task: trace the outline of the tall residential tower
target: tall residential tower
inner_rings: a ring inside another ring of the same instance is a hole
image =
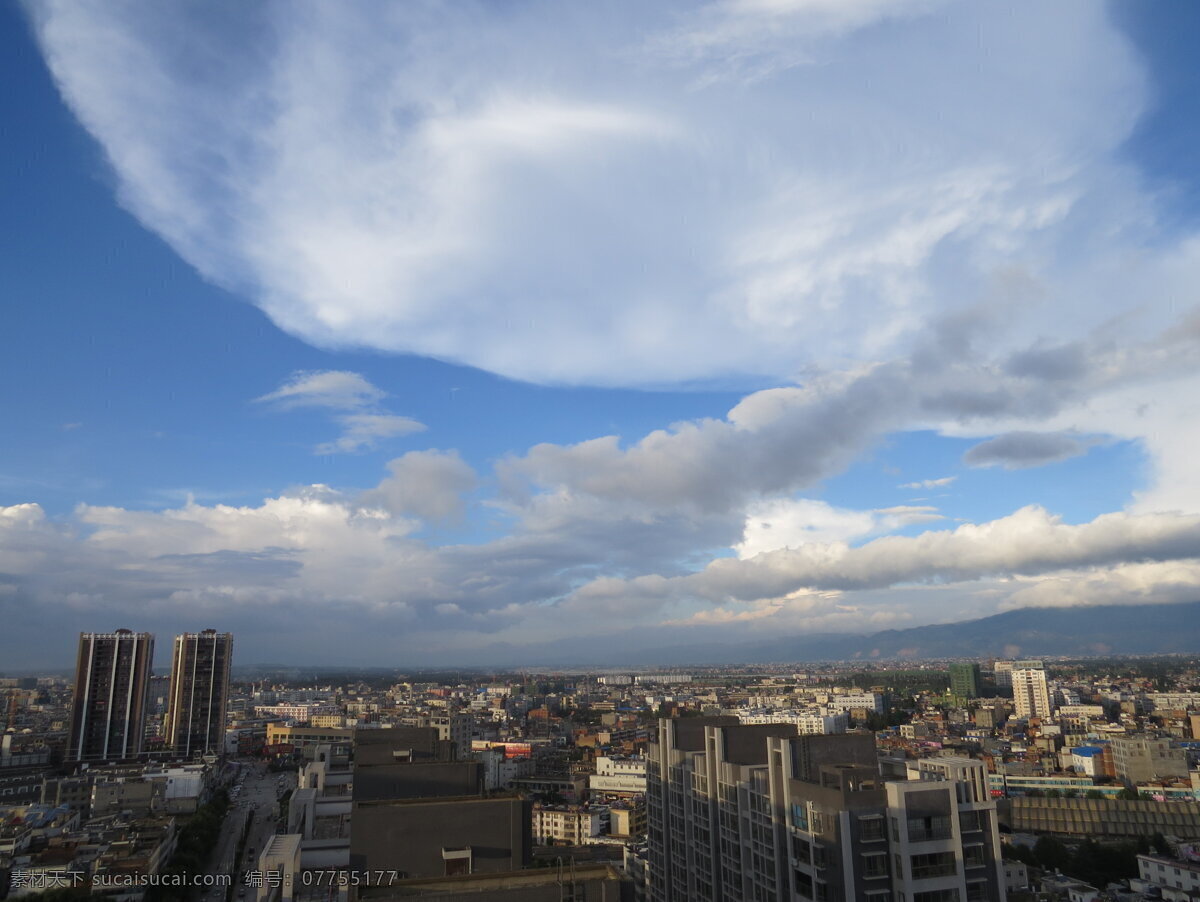
[[[232,656],[233,636],[228,633],[218,633],[212,629],[197,633],[186,633],[175,637],[165,728],[166,746],[177,755],[188,757],[203,754],[219,754],[223,749],[230,666]]]
[[[120,760],[135,757],[142,752],[147,692],[152,667],[154,636],[121,629],[111,633],[81,633],[79,644],[67,760],[93,762]]]

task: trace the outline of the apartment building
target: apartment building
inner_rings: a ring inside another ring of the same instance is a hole
[[[1030,718],[1049,719],[1052,715],[1052,711],[1045,672],[1040,669],[1014,669],[1011,674],[1015,711],[1018,718]]]
[[[793,725],[739,725],[731,717],[660,721],[657,742],[651,744],[648,767],[648,854],[653,902],[759,902],[763,900],[867,900],[871,902],[960,902],[1005,899],[995,806],[989,794],[982,763],[964,758],[933,759],[916,771],[912,780],[885,780],[881,775],[871,734],[798,735]]]

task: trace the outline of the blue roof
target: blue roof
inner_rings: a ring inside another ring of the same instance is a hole
[[[1097,747],[1076,747],[1071,750],[1072,754],[1082,757],[1091,757],[1103,754],[1104,749]]]

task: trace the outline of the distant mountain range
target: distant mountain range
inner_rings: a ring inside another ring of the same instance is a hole
[[[1200,654],[1200,601],[1178,604],[1117,605],[1019,609],[979,619],[866,634],[830,633],[805,633],[762,640],[706,640],[648,649],[645,637],[607,637],[577,644],[561,643],[551,648],[500,643],[479,651],[472,662],[448,658],[437,665],[442,669],[490,669],[681,668],[692,666],[862,660],[866,667],[874,661],[1004,657]],[[259,665],[252,671],[296,670],[295,665]]]
[[[794,662],[911,658],[1069,656],[1188,653],[1200,654],[1200,601],[1181,604],[1086,606],[1063,608],[1024,608],[980,619],[867,634],[803,634],[757,642],[733,644],[711,643],[683,645],[660,649],[649,658],[644,650],[605,659],[613,666]]]
[[[1200,601],[1184,604],[1094,606],[1063,608],[1025,608],[974,620],[880,632],[867,635],[839,634],[800,635],[731,648],[726,646],[718,658],[747,661],[817,661],[870,659],[1069,655],[1200,653]],[[672,658],[680,654],[698,662],[710,657],[699,649],[683,647],[667,650]]]

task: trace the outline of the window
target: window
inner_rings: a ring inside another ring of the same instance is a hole
[[[988,863],[987,859],[985,846],[982,844],[970,844],[963,847],[964,858],[966,867],[979,867],[984,866]]]
[[[918,842],[949,839],[953,835],[949,816],[928,816],[908,819],[908,842]]]
[[[813,878],[809,875],[799,871],[795,871],[794,876],[796,893],[803,898],[808,899],[813,899]]]
[[[864,878],[870,879],[888,876],[888,866],[886,853],[881,852],[877,853],[864,854],[862,857],[862,873]]]
[[[859,829],[861,842],[871,842],[885,839],[885,830],[883,817],[879,815],[872,815],[859,817]]]
[[[988,902],[987,884],[984,882],[974,882],[967,885],[967,892],[966,896],[967,902]]]
[[[792,838],[792,853],[794,857],[803,863],[809,863],[811,859],[811,845],[807,840],[794,836]]]
[[[963,832],[971,832],[985,829],[986,825],[986,817],[979,811],[968,810],[959,812],[960,830]]]
[[[793,804],[791,807],[791,817],[792,825],[797,828],[806,831],[810,830],[806,804]]]
[[[955,854],[951,852],[938,852],[940,853],[918,854],[911,856],[912,879],[916,880],[953,875],[957,873]]]
[[[914,893],[913,898],[913,902],[960,902],[960,896],[957,889],[946,889],[942,890]]]

